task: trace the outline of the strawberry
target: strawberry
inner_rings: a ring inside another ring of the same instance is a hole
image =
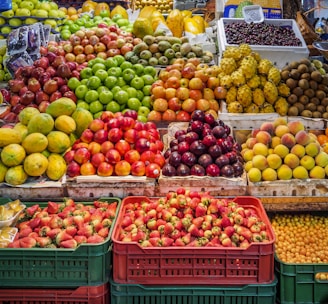
[[[58,213],[59,208],[59,204],[54,202],[49,201],[47,205],[47,212],[50,214],[54,214]]]
[[[187,201],[185,196],[181,194],[180,193],[177,197],[178,204],[179,208],[185,208],[183,207],[187,206]]]
[[[134,224],[132,224],[128,226],[123,229],[127,232],[133,231],[132,230],[138,227]]]
[[[58,215],[54,215],[50,221],[49,223],[49,227],[52,228],[62,228],[63,226],[63,221]]]
[[[247,222],[246,226],[249,228],[256,223],[257,223],[258,220],[256,216],[252,215],[251,216],[247,218]]]
[[[213,236],[219,236],[221,233],[221,228],[217,226],[213,226],[211,230]]]
[[[75,215],[74,217],[73,215],[73,220],[78,229],[83,226],[84,222],[84,220],[82,216],[80,215]]]
[[[138,230],[134,233],[131,233],[131,240],[135,242],[141,242],[146,239],[146,235],[144,231]]]
[[[92,225],[86,224],[84,226],[79,228],[77,232],[78,235],[83,235],[87,237],[87,238],[93,235],[94,231],[94,229]]]
[[[251,240],[254,242],[262,242],[262,238],[260,234],[258,233],[253,233],[252,236]]]
[[[150,238],[158,237],[159,239],[160,235],[160,232],[157,230],[152,230],[151,232],[150,230],[149,237]]]
[[[247,249],[250,245],[249,241],[245,239],[245,240],[242,241],[239,246],[240,248]]]
[[[52,240],[48,237],[41,237],[39,236],[35,238],[37,243],[37,246],[43,248],[50,244],[51,244]]]
[[[163,236],[160,241],[162,247],[168,247],[175,241],[171,238],[167,237]]]
[[[223,228],[233,225],[232,224],[230,220],[227,216],[223,216],[222,218],[221,225]]]
[[[64,218],[62,222],[62,225],[64,228],[67,227],[74,225],[74,220],[72,216],[67,216],[69,217]]]
[[[50,230],[49,230],[46,235],[47,236],[51,238],[52,239],[56,238],[57,234],[61,232],[61,229],[59,228],[55,228]]]
[[[243,228],[239,234],[239,235],[243,236],[246,240],[250,242],[252,238],[252,233],[248,228],[242,227]]]
[[[150,219],[147,223],[146,225],[148,229],[153,230],[157,229],[157,223],[155,219]]]
[[[169,222],[165,224],[164,227],[164,235],[166,236],[172,233],[174,229],[174,227],[172,223]]]
[[[69,198],[64,201],[66,207],[67,206],[75,207],[75,203],[73,199]]]
[[[268,233],[267,232],[262,230],[260,233],[260,234],[262,238],[262,240],[269,240]]]
[[[225,233],[229,236],[227,237],[231,237],[235,231],[234,227],[232,226],[228,226],[224,228],[224,233]]]
[[[250,227],[249,228],[252,233],[259,233],[261,231],[261,227],[256,223],[257,224],[254,224]]]
[[[31,219],[29,222],[29,226],[33,229],[39,226],[39,225],[41,221],[41,219],[36,217],[36,218]]]
[[[235,214],[233,217],[234,223],[238,224],[239,225],[243,224],[244,219],[242,215],[238,213],[239,214]]]
[[[92,235],[87,238],[87,243],[91,243],[95,244],[96,243],[100,243],[104,242],[104,238],[102,236],[95,234],[96,235]]]
[[[150,242],[152,246],[157,247],[161,246],[160,245],[160,240],[162,240],[158,237],[151,237],[153,238],[149,238],[149,242]]]
[[[183,228],[182,222],[179,218],[177,221],[172,222],[173,225],[175,229],[180,230]]]
[[[205,230],[204,233],[204,237],[207,239],[211,239],[213,235],[212,231],[210,230]]]
[[[202,203],[201,203],[197,205],[195,211],[195,216],[197,217],[201,217],[205,215],[206,215],[207,211],[207,209],[206,205],[205,205]]]
[[[132,218],[130,216],[126,215],[127,216],[124,216],[121,222],[121,227],[123,228],[129,226],[131,223],[132,225]]]
[[[60,247],[64,248],[73,249],[77,248],[78,244],[76,240],[74,239],[68,239],[70,240],[65,240],[60,243]]]
[[[170,235],[171,238],[175,240],[181,237],[181,232],[179,231],[180,230],[174,229]]]
[[[86,243],[87,242],[87,238],[86,237],[81,235],[82,236],[78,235],[75,235],[74,238],[74,240],[76,240],[78,244]]]
[[[224,247],[231,247],[232,246],[232,242],[230,238],[226,238],[222,240],[221,243]]]
[[[200,198],[196,197],[192,198],[191,199],[189,202],[188,206],[192,208],[192,209],[196,209],[197,206],[200,202]]]
[[[168,202],[168,204],[170,207],[179,208],[179,205],[178,201],[176,197],[172,198],[170,198]]]
[[[162,211],[162,215],[161,218],[165,221],[167,222],[170,221],[170,220],[172,216],[172,214],[167,210],[163,209]]]
[[[180,247],[185,246],[185,244],[183,240],[181,239],[183,238],[177,238],[172,245],[175,246],[179,246]]]
[[[64,230],[62,231],[61,231],[56,235],[55,242],[59,246],[62,241],[71,240],[73,237]]]
[[[199,237],[201,236],[201,233],[197,226],[195,224],[191,224],[188,229],[188,231],[192,236]]]
[[[239,234],[235,233],[234,232],[231,236],[231,239],[233,243],[238,244],[240,242],[240,238]]]
[[[202,237],[197,239],[196,239],[190,243],[189,244],[188,246],[193,247],[202,247],[206,245],[209,241],[207,238]]]
[[[20,248],[20,240],[16,240],[8,244],[7,248]]]
[[[28,216],[32,217],[36,212],[41,210],[38,204],[36,204],[34,205],[29,207],[25,209],[25,211],[28,215]]]
[[[100,223],[104,226],[102,227],[111,227],[113,222],[113,220],[108,218],[106,218]]]
[[[72,236],[76,236],[75,235],[77,232],[77,228],[73,225],[69,226],[68,225],[65,229],[66,233],[67,233]]]
[[[180,187],[176,189],[176,193],[179,195],[183,194],[181,195],[183,195],[186,193],[186,189],[182,187]]]
[[[203,218],[201,217],[197,217],[193,219],[192,220],[192,224],[193,224],[198,228],[200,228],[201,227],[203,222]]]
[[[19,244],[20,248],[31,248],[36,247],[37,243],[36,239],[35,239],[31,237],[24,237],[19,239]]]
[[[33,231],[31,227],[27,227],[19,230],[19,234],[20,238],[26,237]]]
[[[210,230],[212,229],[212,225],[210,221],[203,221],[202,225],[201,226],[202,229],[205,230]]]
[[[97,232],[98,234],[99,235],[103,237],[103,238],[107,238],[109,233],[109,229],[108,227],[104,227],[102,228]]]
[[[191,241],[191,235],[192,234],[188,233],[182,237],[182,239],[185,244],[186,245],[190,243]]]
[[[148,241],[150,240],[143,240],[140,244],[140,246],[145,247],[152,247],[152,244]]]
[[[139,217],[134,220],[134,224],[137,226],[141,226],[141,225],[145,224],[145,217],[143,216],[141,216]],[[156,220],[152,219],[153,220],[156,222]]]
[[[109,205],[109,203],[105,201],[105,202],[97,200],[95,201],[93,202],[95,203],[93,203],[96,208],[105,208],[107,209]]]
[[[50,222],[51,218],[50,216],[45,216],[40,218],[40,222],[39,226],[48,226]]]
[[[32,232],[28,235],[28,237],[32,237],[33,238],[39,237],[38,233],[34,231]]]
[[[40,237],[42,237],[47,236],[48,232],[52,229],[48,226],[44,226],[42,227],[41,227],[38,233]]]

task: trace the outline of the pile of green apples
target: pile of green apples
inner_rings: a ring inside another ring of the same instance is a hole
[[[7,49],[6,45],[2,45],[4,46],[0,46],[0,82],[5,82],[11,79],[11,75],[10,74],[5,68],[3,64],[4,58],[4,57],[6,54],[6,49]]]
[[[90,111],[95,119],[100,117],[103,111],[109,111],[114,113],[123,112],[129,109],[134,110],[138,113],[138,121],[147,122],[147,117],[152,107],[151,90],[153,84],[157,78],[157,70],[152,66],[144,66],[141,64],[133,64],[125,60],[121,54],[116,56],[105,59],[99,57],[89,61],[88,66],[81,70],[80,75],[80,80],[76,77],[71,77],[68,81],[67,85],[75,94],[77,98],[77,107],[81,107]]]
[[[93,17],[86,13],[82,14],[80,18],[74,21],[72,20],[66,19],[60,29],[60,35],[63,40],[68,40],[71,35],[75,33],[81,29],[89,29],[98,27],[99,23],[108,26],[115,25],[123,31],[132,33],[133,23],[119,14],[114,15],[111,19],[109,16],[109,11],[103,10],[99,16],[95,16]]]
[[[13,28],[18,27],[24,25],[30,25],[40,21],[40,20],[45,24],[47,24],[58,31],[59,22],[61,19],[66,17],[65,13],[59,9],[57,3],[53,1],[26,0],[25,0],[12,0],[12,9],[7,11],[2,12],[0,15],[0,31],[2,35],[6,35],[10,33]]]

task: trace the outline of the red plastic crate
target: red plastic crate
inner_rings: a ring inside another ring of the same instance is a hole
[[[0,289],[0,303],[5,304],[66,304],[74,303],[97,304],[109,304],[109,283],[104,284],[99,286],[87,286],[79,287],[75,289]]]
[[[125,207],[128,203],[133,202],[149,201],[153,200],[146,197],[128,197],[123,200],[119,212],[118,217],[113,229],[112,239],[113,243],[113,279],[116,283],[127,284],[161,285],[169,283],[173,285],[234,285],[270,283],[274,280],[274,245],[275,237],[272,227],[262,204],[260,200],[254,197],[246,196],[237,197],[233,200],[242,206],[255,208],[258,214],[268,227],[268,233],[270,241],[265,243],[253,243],[246,249],[235,248],[209,247],[148,247],[144,248],[135,242],[125,242],[119,241],[120,224],[124,213]]]

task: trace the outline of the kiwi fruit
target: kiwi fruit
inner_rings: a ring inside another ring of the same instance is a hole
[[[326,97],[326,93],[325,92],[321,90],[317,90],[315,93],[316,95],[315,96],[320,100],[324,99]]]
[[[287,115],[290,116],[297,116],[299,115],[299,111],[297,107],[296,106],[292,106],[290,107],[289,107]]]
[[[282,80],[286,80],[290,77],[290,73],[289,70],[282,70],[281,73],[281,78]]]
[[[308,102],[309,104],[309,97],[305,95],[301,95],[303,96],[300,96],[298,100],[301,104],[306,105]]]
[[[300,78],[303,79],[310,80],[311,78],[310,73],[304,73],[302,74],[301,74]]]
[[[304,95],[308,96],[309,98],[313,98],[311,97],[315,96],[315,92],[314,89],[310,88],[308,90],[307,88],[304,92]]]
[[[326,85],[320,84],[319,84],[317,89],[320,90],[325,91],[323,92],[328,93],[328,87]]]
[[[298,81],[297,83],[297,80],[290,78],[289,77],[286,81],[287,86],[291,89],[294,89],[297,85]]]
[[[312,65],[311,60],[310,60],[307,58],[303,58],[299,60],[300,65],[301,64],[304,64],[308,66],[306,67],[310,67]]]
[[[308,71],[308,66],[306,64],[302,63],[300,63],[297,68],[297,69],[301,74],[309,72]]]
[[[328,106],[328,97],[326,97],[321,100],[321,105],[326,106],[324,107]]]
[[[322,117],[322,113],[319,111],[313,111],[312,113],[312,117],[315,118],[321,118]]]
[[[312,111],[310,112],[316,111],[317,107],[314,103],[309,103],[305,105],[305,110],[307,110]]]
[[[298,80],[300,77],[301,73],[296,69],[292,69],[290,72],[290,77],[296,80]]]
[[[295,87],[292,91],[292,93],[299,97],[299,96],[303,95],[303,89],[302,88],[297,86],[298,87]]]
[[[328,86],[328,75],[326,74],[327,75],[323,75],[322,79],[321,84],[323,84],[327,86]]]
[[[317,111],[321,112],[322,113],[326,112],[325,111],[325,106],[321,105],[318,105],[317,107]]]
[[[312,79],[319,83],[322,81],[322,75],[319,71],[315,70],[316,71],[311,72],[311,79]]]
[[[310,97],[310,103],[314,103],[315,105],[319,105],[320,104],[320,100],[316,97],[312,97],[311,99]]]
[[[299,62],[295,61],[293,61],[289,63],[288,67],[291,69],[297,69],[297,68],[299,64]]]
[[[298,110],[300,114],[305,108],[305,107],[302,103],[298,102],[293,105],[295,106],[299,109]]]
[[[293,104],[297,102],[298,101],[298,97],[294,94],[292,94],[288,96],[287,100],[289,104]]]
[[[307,117],[310,118],[312,117],[312,112],[308,110],[304,110],[301,112],[301,116]]]
[[[309,88],[309,83],[307,79],[301,79],[298,81],[298,85],[301,89],[305,90]]]
[[[310,81],[309,79],[309,83],[310,87],[314,90],[317,90],[318,86],[318,83],[312,79]]]
[[[328,112],[326,112],[322,114],[322,118],[327,119],[328,119]]]

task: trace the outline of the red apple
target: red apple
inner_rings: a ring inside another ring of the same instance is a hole
[[[24,87],[25,85],[24,81],[22,80],[16,79],[12,79],[8,81],[9,88],[11,92],[16,93],[18,93],[20,89]]]
[[[28,90],[21,96],[20,103],[24,105],[28,105],[32,103],[33,102],[35,98],[35,94],[31,91]]]
[[[34,93],[35,93],[40,90],[41,86],[39,82],[36,78],[33,77],[28,79],[28,89]]]
[[[109,163],[114,165],[115,164],[121,160],[121,156],[119,152],[116,149],[112,148],[107,151],[106,155],[105,155],[108,162]]]
[[[105,161],[105,155],[103,153],[99,152],[97,153],[96,153],[92,155],[91,156],[91,160],[90,160],[94,167],[97,168],[100,164],[101,163]]]
[[[94,133],[88,128],[84,130],[81,135],[80,138],[81,141],[89,144],[90,143],[92,142],[94,137]]]
[[[71,99],[75,102],[77,102],[77,98],[74,92],[72,91],[68,91],[64,93],[63,96],[64,97],[70,98]]]
[[[43,91],[48,94],[50,95],[56,91],[58,90],[58,85],[56,81],[52,79],[51,79],[47,81],[46,81],[43,86]]]
[[[98,130],[94,133],[93,140],[98,143],[101,144],[106,141],[107,141],[108,137],[108,131],[104,129],[100,129]]]
[[[147,177],[154,178],[158,178],[160,175],[161,169],[159,165],[155,163],[150,163],[150,164],[146,166],[146,170],[145,170],[146,172],[145,173]]]
[[[64,159],[66,163],[67,164],[68,164],[74,160],[74,158],[75,150],[71,149],[64,154]]]
[[[50,103],[62,97],[62,93],[60,91],[57,91],[53,92],[50,96],[49,101]]]
[[[67,165],[66,174],[70,177],[75,177],[80,175],[80,166],[77,162],[73,161],[72,161]]]
[[[75,160],[78,164],[82,164],[88,162],[90,159],[91,154],[87,148],[86,148],[83,147],[76,150],[74,156],[74,162]]]
[[[190,78],[189,85],[189,89],[202,90],[203,90],[204,86],[204,84],[202,80],[200,78],[196,77],[191,79]]]
[[[50,102],[45,100],[43,101],[38,105],[38,109],[41,113],[45,113],[48,106],[49,106]]]
[[[109,140],[114,143],[118,142],[119,140],[123,138],[123,131],[119,128],[113,128],[108,131],[108,140]]]
[[[20,103],[20,96],[18,95],[12,95],[10,99],[10,102],[11,106],[15,106],[15,105]]]

